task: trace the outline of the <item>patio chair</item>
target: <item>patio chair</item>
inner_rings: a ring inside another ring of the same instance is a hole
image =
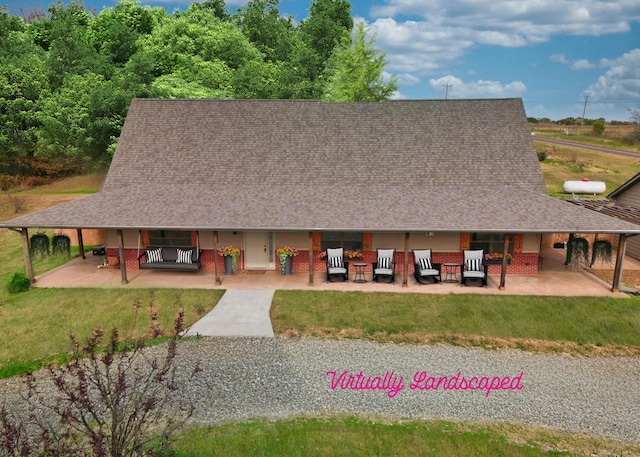
[[[414,276],[418,284],[424,284],[424,279],[433,279],[434,284],[435,283],[441,282],[441,264],[436,263],[432,263],[432,252],[430,248],[425,250],[413,250],[414,260]]]
[[[327,281],[330,281],[331,276],[339,275],[343,280],[348,280],[348,262],[345,262],[343,258],[344,253],[342,248],[326,248],[327,257],[326,255],[326,261]]]
[[[373,281],[376,282],[381,277],[390,277],[392,283],[395,282],[395,249],[377,249],[377,261],[373,263]]]
[[[488,266],[484,261],[484,250],[464,250],[464,261],[461,267],[461,285],[466,285],[467,280],[472,279],[477,279],[481,281],[481,285],[487,287],[488,271]]]

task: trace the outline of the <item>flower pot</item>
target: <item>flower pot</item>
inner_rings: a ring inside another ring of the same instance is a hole
[[[488,265],[502,265],[503,261],[502,259],[496,259],[494,260],[484,260],[484,263]],[[507,265],[509,265],[511,264],[511,260],[509,259],[507,259]]]
[[[292,273],[293,256],[286,256],[284,262],[285,263],[281,263],[281,273],[285,275],[291,275]]]
[[[223,256],[225,273],[226,274],[228,275],[233,274],[233,256]]]

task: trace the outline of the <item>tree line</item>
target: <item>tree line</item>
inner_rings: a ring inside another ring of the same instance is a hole
[[[223,0],[212,0],[190,4],[187,10],[168,13],[164,8],[143,6],[132,0],[122,0],[112,8],[93,13],[86,10],[81,0],[75,0],[65,5],[59,0],[44,13],[32,12],[25,18],[10,15],[5,7],[0,7],[0,177],[71,170],[75,167],[104,166],[110,163],[131,98],[206,98],[319,99],[331,101],[385,100],[398,88],[395,79],[383,80],[385,54],[373,48],[375,37],[367,39],[367,31],[361,24],[354,29],[349,0],[311,0],[309,17],[296,24],[292,17],[283,17],[278,9],[279,0],[252,0],[232,13]]]

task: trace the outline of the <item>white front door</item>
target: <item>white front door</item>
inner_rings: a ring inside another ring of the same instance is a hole
[[[255,231],[249,231],[245,233],[245,255],[244,259],[245,265],[245,269],[264,270],[275,268],[274,255],[274,249],[273,232]]]

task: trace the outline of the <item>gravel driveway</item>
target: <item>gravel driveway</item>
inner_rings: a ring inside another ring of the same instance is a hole
[[[633,443],[640,443],[640,357],[573,358],[568,356],[539,354],[508,350],[494,351],[446,346],[429,346],[382,344],[358,340],[327,340],[308,338],[293,340],[281,338],[233,338],[206,337],[178,344],[180,369],[188,386],[180,391],[197,405],[195,421],[205,424],[256,417],[282,418],[294,415],[337,413],[369,414],[418,419],[442,419],[494,421],[534,424],[597,436],[618,438]],[[0,387],[5,401],[11,402],[20,383],[18,379],[0,380]],[[464,389],[463,376],[467,382],[466,387],[475,387],[488,381],[504,386],[506,390]],[[448,377],[437,387],[429,383],[429,376]],[[204,371],[191,378],[193,367],[197,362]],[[430,386],[434,389],[417,389],[413,376],[422,377],[419,387]],[[149,349],[164,355],[164,346]]]
[[[382,344],[356,340],[284,339],[206,338],[180,345],[185,361],[199,359],[204,371],[189,391],[199,404],[196,420],[205,423],[253,417],[284,417],[297,414],[344,413],[374,414],[420,419],[425,418],[464,419],[538,424],[563,430],[617,438],[636,443],[640,443],[640,357],[573,358],[568,356],[537,354],[515,351],[493,351],[445,346],[425,346]],[[516,379],[506,383],[507,390],[491,391],[488,396],[486,390],[445,390],[442,383],[438,390],[411,389],[415,373],[428,372],[419,387],[424,387],[429,376],[452,378],[460,372],[458,387],[464,387],[460,378],[483,377],[515,378],[522,372],[520,390]],[[361,383],[336,382],[344,371],[355,376],[362,372]],[[384,388],[392,380],[398,381],[400,376],[404,387],[395,396]],[[361,390],[367,377],[376,377],[369,386],[381,389]],[[326,373],[336,371],[336,378]]]

